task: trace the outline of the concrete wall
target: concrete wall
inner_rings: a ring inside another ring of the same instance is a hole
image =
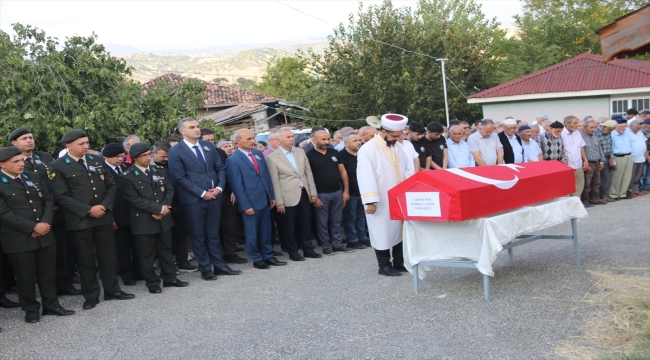
[[[508,116],[512,116],[518,120],[524,120],[530,123],[540,114],[547,114],[552,121],[558,120],[562,121],[565,116],[574,115],[581,119],[588,115],[597,118],[601,116],[609,116],[610,103],[609,96],[601,96],[599,97],[593,97],[561,99],[548,99],[532,100],[496,103],[487,103],[482,105],[484,118],[501,121]]]

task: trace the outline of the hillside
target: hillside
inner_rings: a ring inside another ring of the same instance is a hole
[[[188,51],[184,54],[163,54],[139,53],[120,55],[130,65],[134,67],[133,79],[140,82],[145,82],[162,74],[171,72],[190,77],[194,77],[209,81],[220,78],[225,78],[227,83],[235,83],[239,77],[258,82],[268,62],[274,57],[292,56],[299,50],[306,51],[311,48],[314,52],[322,53],[327,45],[326,41],[293,45],[276,48],[269,47],[236,51],[206,52]]]

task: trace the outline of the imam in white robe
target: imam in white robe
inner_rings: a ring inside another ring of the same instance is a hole
[[[372,139],[363,145],[357,155],[357,179],[363,204],[376,203],[377,211],[373,214],[365,214],[369,230],[371,245],[378,250],[387,250],[401,242],[402,234],[402,221],[390,219],[390,213],[388,197],[388,190],[392,188],[413,174],[413,160],[408,157],[402,145],[397,141],[393,147],[388,147],[385,142],[378,134]]]

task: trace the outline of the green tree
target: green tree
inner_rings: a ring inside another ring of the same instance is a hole
[[[450,116],[465,119],[481,118],[480,107],[468,105],[461,92],[468,95],[491,86],[488,74],[497,61],[492,53],[493,45],[505,38],[505,32],[499,29],[497,21],[485,18],[480,6],[471,0],[421,0],[414,11],[406,7],[395,8],[389,0],[380,5],[368,7],[365,12],[361,4],[357,16],[351,16],[347,27],[341,24],[329,38],[329,45],[323,56],[312,56],[312,67],[319,81],[316,92],[320,95],[312,101],[311,108],[317,118],[334,119],[358,119],[389,112],[397,112],[408,116],[411,120],[427,123],[431,121],[445,122],[445,112],[441,65],[435,58],[447,58],[446,75],[455,85],[448,81],[448,89]]]
[[[15,24],[13,28],[16,34],[12,39],[7,33],[0,31],[0,114],[0,125],[8,132],[15,127],[26,126],[31,130],[38,142],[38,149],[54,152],[63,147],[58,143],[63,133],[78,127],[88,133],[92,148],[98,149],[108,142],[120,141],[127,135],[135,133],[150,142],[167,137],[175,128],[176,122],[180,117],[195,115],[202,102],[206,83],[196,80],[189,81],[178,89],[172,89],[164,85],[154,86],[147,96],[142,96],[141,85],[129,79],[132,69],[121,59],[112,57],[97,40],[95,33],[88,37],[71,36],[61,45],[56,38],[49,37],[41,30],[28,25]],[[2,144],[7,145],[6,137],[2,136]]]
[[[272,58],[267,64],[265,73],[262,77],[262,82],[254,89],[259,92],[284,99],[288,101],[307,106],[304,102],[311,97],[316,82],[314,77],[309,73],[310,69],[310,60],[305,57],[303,53],[299,52],[296,57]]]
[[[586,52],[597,54],[601,53],[600,39],[594,32],[610,23],[617,18],[646,4],[648,0],[556,0],[552,1],[540,0],[523,0],[523,14],[514,16],[519,30],[516,36],[503,43],[497,51],[502,60],[501,71],[496,71],[494,75],[497,82],[503,82],[541,69]]]

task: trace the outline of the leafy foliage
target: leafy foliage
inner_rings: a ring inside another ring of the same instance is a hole
[[[54,152],[62,147],[58,142],[64,132],[77,128],[85,130],[88,134],[92,147],[98,149],[109,142],[120,141],[127,135],[135,133],[150,142],[167,137],[175,129],[177,118],[195,115],[197,108],[201,105],[205,84],[197,80],[188,82],[178,89],[173,89],[164,85],[154,86],[146,97],[142,97],[140,84],[127,79],[132,70],[124,61],[108,54],[103,45],[96,43],[97,37],[94,33],[89,37],[70,37],[61,45],[56,38],[47,37],[43,31],[28,25],[15,24],[13,40],[7,33],[0,31],[0,114],[0,125],[8,132],[15,128],[23,126],[28,127],[39,142],[39,149]],[[8,144],[5,137],[2,145]]]

